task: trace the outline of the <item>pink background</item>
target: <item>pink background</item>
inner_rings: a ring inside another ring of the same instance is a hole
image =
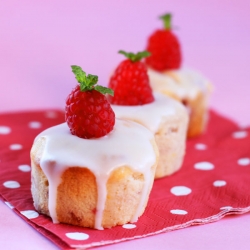
[[[72,64],[80,65],[88,73],[99,75],[99,84],[107,85],[110,72],[124,58],[116,52],[121,49],[136,52],[144,49],[147,37],[157,28],[162,27],[161,22],[156,17],[170,10],[174,15],[173,20],[176,33],[181,41],[183,54],[183,65],[198,69],[211,79],[214,85],[214,92],[211,99],[211,107],[237,121],[240,125],[245,126],[250,124],[249,110],[250,106],[250,45],[250,0],[213,0],[201,2],[197,0],[183,1],[145,0],[69,1],[33,1],[29,0],[17,1],[1,1],[0,13],[0,112],[5,112],[28,109],[55,108],[64,108],[64,103],[67,96],[76,83],[70,68]],[[249,229],[250,219],[250,214],[228,217],[219,222],[203,226],[198,226],[147,238],[100,248],[105,249],[137,248],[150,249],[154,248],[161,249],[248,249],[250,245]],[[56,249],[56,247],[27,225],[0,201],[0,245],[8,249]]]

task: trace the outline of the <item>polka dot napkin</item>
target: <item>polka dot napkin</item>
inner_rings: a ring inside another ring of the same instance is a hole
[[[46,128],[64,122],[64,113],[57,111],[40,111],[34,112],[4,114],[0,115],[0,196],[11,209],[18,214],[35,229],[58,245],[62,249],[66,249],[83,247],[83,248],[119,242],[152,235],[198,224],[202,224],[216,221],[229,214],[238,214],[250,211],[250,128],[241,129],[233,122],[213,112],[210,113],[210,119],[207,132],[203,135],[187,142],[187,152],[182,169],[172,176],[156,180],[145,212],[138,222],[100,231],[62,224],[53,224],[49,218],[43,215],[39,215],[34,209],[30,191],[30,165],[29,152],[33,141],[36,135]]]

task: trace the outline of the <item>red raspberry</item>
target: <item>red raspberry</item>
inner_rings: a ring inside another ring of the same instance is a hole
[[[123,105],[141,105],[153,102],[154,98],[152,92],[149,82],[149,77],[148,77],[146,65],[142,62],[140,60],[144,57],[149,55],[149,53],[145,51],[146,52],[140,52],[136,54],[131,53],[127,53],[123,51],[118,52],[122,54],[129,58],[123,61],[119,64],[109,82],[109,87],[113,89],[115,93],[113,97],[109,96],[109,100],[112,104]]]
[[[66,101],[65,116],[66,121],[69,127],[72,134],[82,138],[98,138],[104,136],[109,133],[113,129],[115,122],[115,115],[107,99],[104,94],[107,93],[112,94],[112,91],[109,89],[98,85],[94,86],[98,80],[97,76],[90,75],[86,76],[86,73],[82,71],[81,67],[76,66],[72,66],[72,70],[75,74],[80,86],[78,85],[74,88],[68,97]]]
[[[181,56],[180,45],[178,40],[176,36],[172,33],[171,28],[171,14],[167,14],[161,17],[163,20],[165,25],[165,29],[157,30],[149,37],[148,41],[147,50],[151,53],[150,57],[146,58],[146,64],[150,67],[156,70],[161,71],[175,69],[179,69],[181,62]]]

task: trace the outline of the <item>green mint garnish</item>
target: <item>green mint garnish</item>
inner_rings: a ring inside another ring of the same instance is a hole
[[[94,88],[95,90],[103,94],[108,94],[112,96],[114,95],[114,91],[112,89],[105,87],[104,87],[100,85],[96,85]]]
[[[109,88],[98,85],[96,85],[98,81],[98,76],[89,74],[88,75],[84,72],[80,66],[72,65],[71,67],[76,79],[80,85],[80,90],[83,91],[95,90],[103,94],[108,94],[113,96],[114,94],[113,90]]]
[[[167,30],[171,30],[172,26],[171,28],[171,23],[172,15],[169,13],[166,14],[159,17],[159,18],[163,20],[164,24],[164,28]]]
[[[121,49],[118,53],[122,54],[133,62],[139,61],[143,58],[147,57],[151,55],[148,51],[144,51],[136,53],[126,52],[122,50]]]

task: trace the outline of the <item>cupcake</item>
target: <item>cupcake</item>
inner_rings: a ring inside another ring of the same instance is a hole
[[[183,103],[188,108],[190,119],[189,118],[188,137],[193,137],[201,134],[205,130],[208,119],[208,101],[211,91],[211,84],[209,80],[196,70],[186,68],[181,66],[182,58],[181,47],[177,36],[172,32],[171,21],[171,13],[160,17],[164,22],[164,29],[159,29],[152,33],[148,39],[146,48],[151,54],[145,61],[148,67],[148,72],[151,86],[153,90],[169,96]]]
[[[93,75],[86,75],[79,66],[71,66],[79,84],[73,89],[66,102],[65,123],[49,128],[37,136],[31,149],[32,183],[31,190],[35,208],[39,212],[51,217],[54,223],[62,223],[98,229],[109,228],[131,222],[136,222],[144,212],[153,183],[158,157],[158,151],[153,133],[141,125],[132,121],[117,119],[104,94],[112,94],[111,89],[96,85],[98,78]]]
[[[159,93],[153,93],[149,83],[146,65],[140,60],[150,54],[146,51],[135,54],[122,51],[119,52],[127,57],[127,58],[119,64],[110,79],[109,85],[115,92],[114,96],[109,96],[109,100],[115,113],[117,118],[128,119],[140,123],[151,131],[155,135],[155,139],[159,150],[159,162],[156,169],[155,178],[160,178],[172,174],[181,168],[185,153],[186,137],[188,122],[188,114],[186,109],[182,104],[167,96]]]

